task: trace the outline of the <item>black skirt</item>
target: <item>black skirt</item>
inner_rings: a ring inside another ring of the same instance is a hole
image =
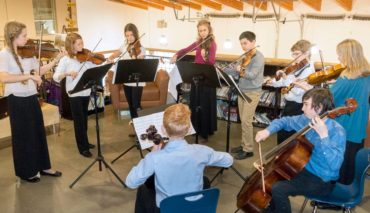
[[[11,94],[8,98],[8,110],[10,119],[12,138],[13,156],[15,172],[16,176],[25,179],[35,176],[40,171],[50,169],[51,167],[44,125],[42,111],[36,95],[25,97],[17,97]]]
[[[194,84],[192,84],[190,94],[190,108],[192,113],[191,118],[192,123],[197,133],[204,138],[208,138],[208,135],[212,135],[217,129],[217,105],[216,92],[216,88],[212,88],[204,86],[198,86],[198,94],[196,94],[196,88]],[[197,108],[199,105],[200,109],[197,116]]]

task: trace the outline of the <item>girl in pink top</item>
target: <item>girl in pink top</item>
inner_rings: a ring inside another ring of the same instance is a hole
[[[216,96],[216,89],[203,86],[198,86],[198,97],[196,96],[195,91],[195,86],[193,83],[191,89],[190,94],[190,108],[192,112],[192,116],[191,117],[193,126],[199,135],[203,138],[202,142],[207,142],[208,138],[208,135],[212,135],[217,129],[217,119]],[[195,63],[204,64],[209,64],[214,65],[217,46],[214,37],[212,28],[210,22],[207,20],[200,20],[197,25],[198,35],[197,41],[193,43],[189,46],[185,48],[180,50],[172,57],[171,62],[176,62],[178,58],[179,58],[186,54],[195,50],[196,51],[195,58]],[[196,109],[198,105],[202,108],[198,113],[199,119],[197,118],[197,114]],[[203,43],[201,42],[206,41]]]

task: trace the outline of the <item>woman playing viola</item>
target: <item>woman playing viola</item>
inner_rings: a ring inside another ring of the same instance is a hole
[[[59,82],[65,78],[66,78],[66,88],[67,92],[73,89],[81,77],[84,72],[89,68],[95,67],[96,65],[89,61],[84,62],[80,62],[76,57],[78,53],[84,50],[84,44],[82,38],[79,34],[75,33],[71,33],[67,35],[65,42],[65,46],[68,53],[68,56],[63,57],[60,61],[52,78],[57,82]],[[92,153],[90,152],[90,148],[94,148],[95,146],[89,143],[88,136],[88,106],[90,98],[91,89],[87,89],[73,94],[68,93],[71,109],[74,125],[75,137],[78,149],[80,154],[85,157],[91,157]]]
[[[11,21],[6,24],[4,30],[4,35],[6,47],[0,52],[0,82],[5,83],[5,96],[8,96],[8,108],[12,137],[12,142],[15,173],[19,178],[26,181],[35,183],[40,181],[40,175],[47,175],[57,177],[62,176],[61,172],[53,170],[51,168],[42,112],[38,99],[36,86],[41,84],[42,81],[39,75],[43,75],[54,66],[65,53],[64,51],[59,53],[53,61],[39,68],[39,64],[35,57],[29,58],[23,58],[18,55],[18,47],[26,45],[27,39],[27,30],[25,25],[19,22]]]
[[[122,45],[119,50],[115,51],[112,55],[109,56],[108,61],[112,61],[118,57],[126,51],[130,54],[123,56],[123,59],[144,59],[145,55],[145,48],[141,44],[139,40],[139,33],[137,28],[134,24],[130,23],[124,27],[124,33],[127,45]],[[131,118],[135,118],[138,117],[137,110],[141,108],[141,98],[143,90],[145,84],[144,82],[140,82],[138,87],[136,87],[136,83],[124,83],[124,90],[125,94],[129,107]],[[112,70],[116,71],[117,67],[115,65]]]
[[[190,108],[192,112],[191,117],[192,122],[198,134],[203,138],[202,142],[207,142],[208,136],[213,134],[217,129],[217,117],[216,94],[216,89],[204,86],[198,86],[198,98],[195,92],[195,86],[196,85],[192,84],[190,95]],[[180,50],[175,54],[171,60],[172,63],[176,62],[177,58],[179,58],[191,51],[196,50],[195,59],[195,63],[204,64],[209,64],[213,65],[215,62],[215,57],[217,46],[214,39],[213,30],[209,21],[207,20],[200,20],[197,25],[198,35],[197,41],[193,43],[189,46],[185,48]],[[201,111],[198,115],[196,112],[197,105],[201,107]],[[198,120],[197,115],[201,117]],[[201,42],[206,41],[203,43]]]
[[[294,63],[298,64],[305,60],[307,63],[301,68],[294,71],[287,75],[285,73],[283,70],[278,70],[276,75],[280,77],[279,81],[275,78],[272,79],[267,83],[274,87],[284,87],[288,86],[297,79],[304,79],[310,74],[315,72],[314,65],[312,61],[310,61],[310,56],[309,52],[311,45],[310,41],[304,40],[298,40],[291,48],[292,55],[295,59]],[[303,89],[295,87],[286,94],[284,95],[285,101],[285,106],[282,112],[282,116],[291,116],[298,115],[302,114],[302,97],[305,91]],[[282,143],[286,139],[296,132],[294,131],[288,131],[282,130],[277,133],[277,140],[278,144]]]

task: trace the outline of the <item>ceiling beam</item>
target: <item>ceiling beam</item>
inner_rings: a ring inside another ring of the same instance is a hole
[[[266,11],[267,11],[267,1],[251,0],[243,0],[243,1],[248,3],[249,4],[253,6],[255,3],[256,8],[258,8],[258,6],[261,10]]]
[[[218,2],[220,3],[233,8],[238,10],[243,11],[243,2],[235,0],[213,0]]]
[[[126,0],[110,0],[110,1],[124,4],[130,6],[135,7],[141,9],[148,10],[148,6],[146,6],[141,4],[137,4],[137,3]]]
[[[201,5],[196,3],[191,2],[187,0],[169,0],[180,4],[191,8],[199,11],[201,10]]]
[[[293,0],[276,0],[278,1],[273,1],[275,2],[281,6],[283,8],[290,11],[293,11]]]
[[[161,5],[172,8],[178,10],[182,10],[182,6],[173,2],[169,2],[164,0],[146,0],[160,5]]]
[[[321,11],[322,0],[301,0],[309,6],[317,11]]]
[[[207,0],[192,0],[192,2],[194,2],[204,5],[208,7],[219,11],[222,10],[222,5],[213,1]]]
[[[346,10],[349,11],[351,11],[353,6],[353,0],[336,0],[336,2]]]
[[[138,3],[146,6],[156,8],[154,9],[164,10],[165,7],[162,5],[158,5],[160,4],[153,3],[147,0],[136,0],[134,1]]]

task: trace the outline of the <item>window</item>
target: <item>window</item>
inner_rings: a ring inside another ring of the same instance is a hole
[[[41,29],[43,29],[43,34],[54,34],[56,31],[56,21],[55,4],[55,0],[32,0],[33,2],[33,10],[35,21],[34,19],[36,31],[37,35],[41,34]]]

